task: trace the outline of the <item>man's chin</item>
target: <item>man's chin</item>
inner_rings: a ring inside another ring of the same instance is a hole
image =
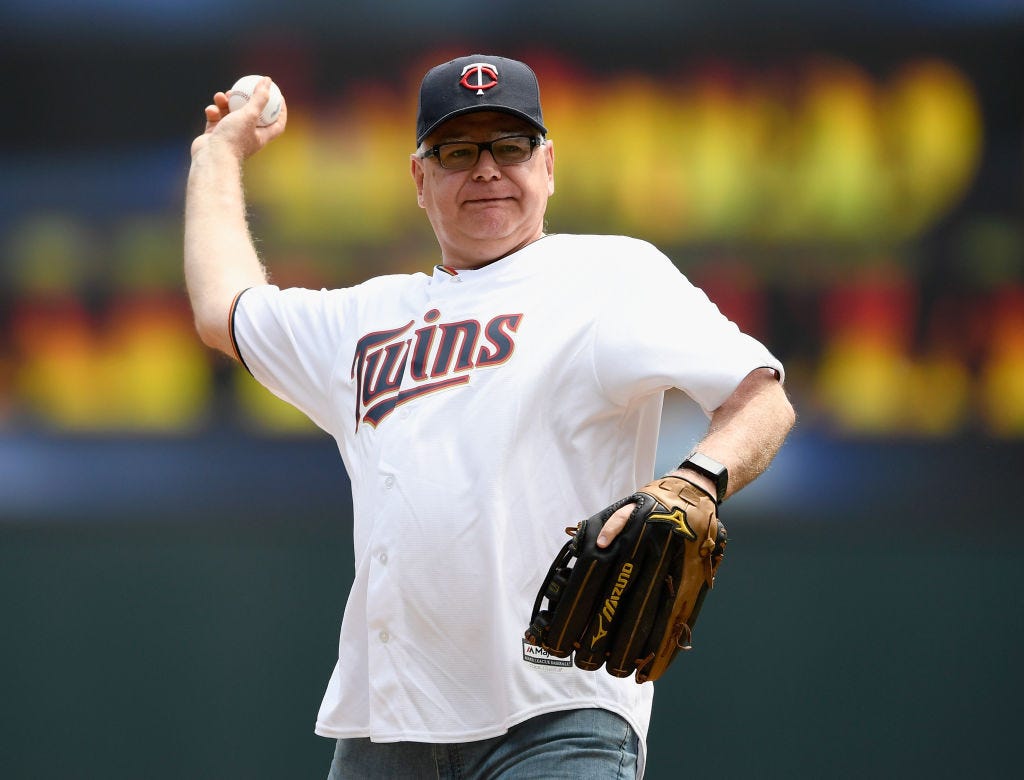
[[[512,225],[507,218],[507,213],[502,209],[485,209],[475,214],[473,218],[464,223],[464,235],[475,241],[490,241],[501,242],[512,239],[516,232],[516,226]]]

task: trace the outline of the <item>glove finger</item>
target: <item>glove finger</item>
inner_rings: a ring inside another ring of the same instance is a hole
[[[673,535],[671,524],[649,520],[645,525],[635,558],[636,581],[630,586],[628,597],[621,606],[622,611],[618,631],[606,663],[607,672],[615,676],[624,677],[634,672],[638,664],[648,653],[648,647],[657,622],[659,607],[665,600],[665,582],[678,551]]]

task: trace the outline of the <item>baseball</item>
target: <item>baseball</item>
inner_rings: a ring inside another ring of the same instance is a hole
[[[229,101],[229,111],[237,111],[249,101],[262,75],[247,75],[237,80],[228,93]],[[269,99],[259,118],[258,126],[267,126],[275,122],[282,108],[282,94],[276,83],[271,82]]]

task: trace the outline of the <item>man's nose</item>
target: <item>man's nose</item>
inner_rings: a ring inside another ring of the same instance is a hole
[[[492,179],[501,178],[500,167],[495,160],[490,150],[484,149],[480,151],[478,159],[473,168],[473,179]]]

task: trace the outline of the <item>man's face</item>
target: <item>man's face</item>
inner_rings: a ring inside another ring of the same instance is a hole
[[[475,165],[465,171],[443,169],[434,156],[423,159],[412,155],[411,170],[417,188],[419,206],[424,208],[440,244],[444,263],[456,268],[475,268],[504,256],[541,237],[547,200],[554,191],[553,148],[550,140],[534,151],[532,158],[523,163],[498,165],[489,151],[482,151]],[[447,121],[426,139],[425,146],[454,141],[485,142],[512,135],[537,136],[538,132],[527,122],[501,112],[476,112]]]

